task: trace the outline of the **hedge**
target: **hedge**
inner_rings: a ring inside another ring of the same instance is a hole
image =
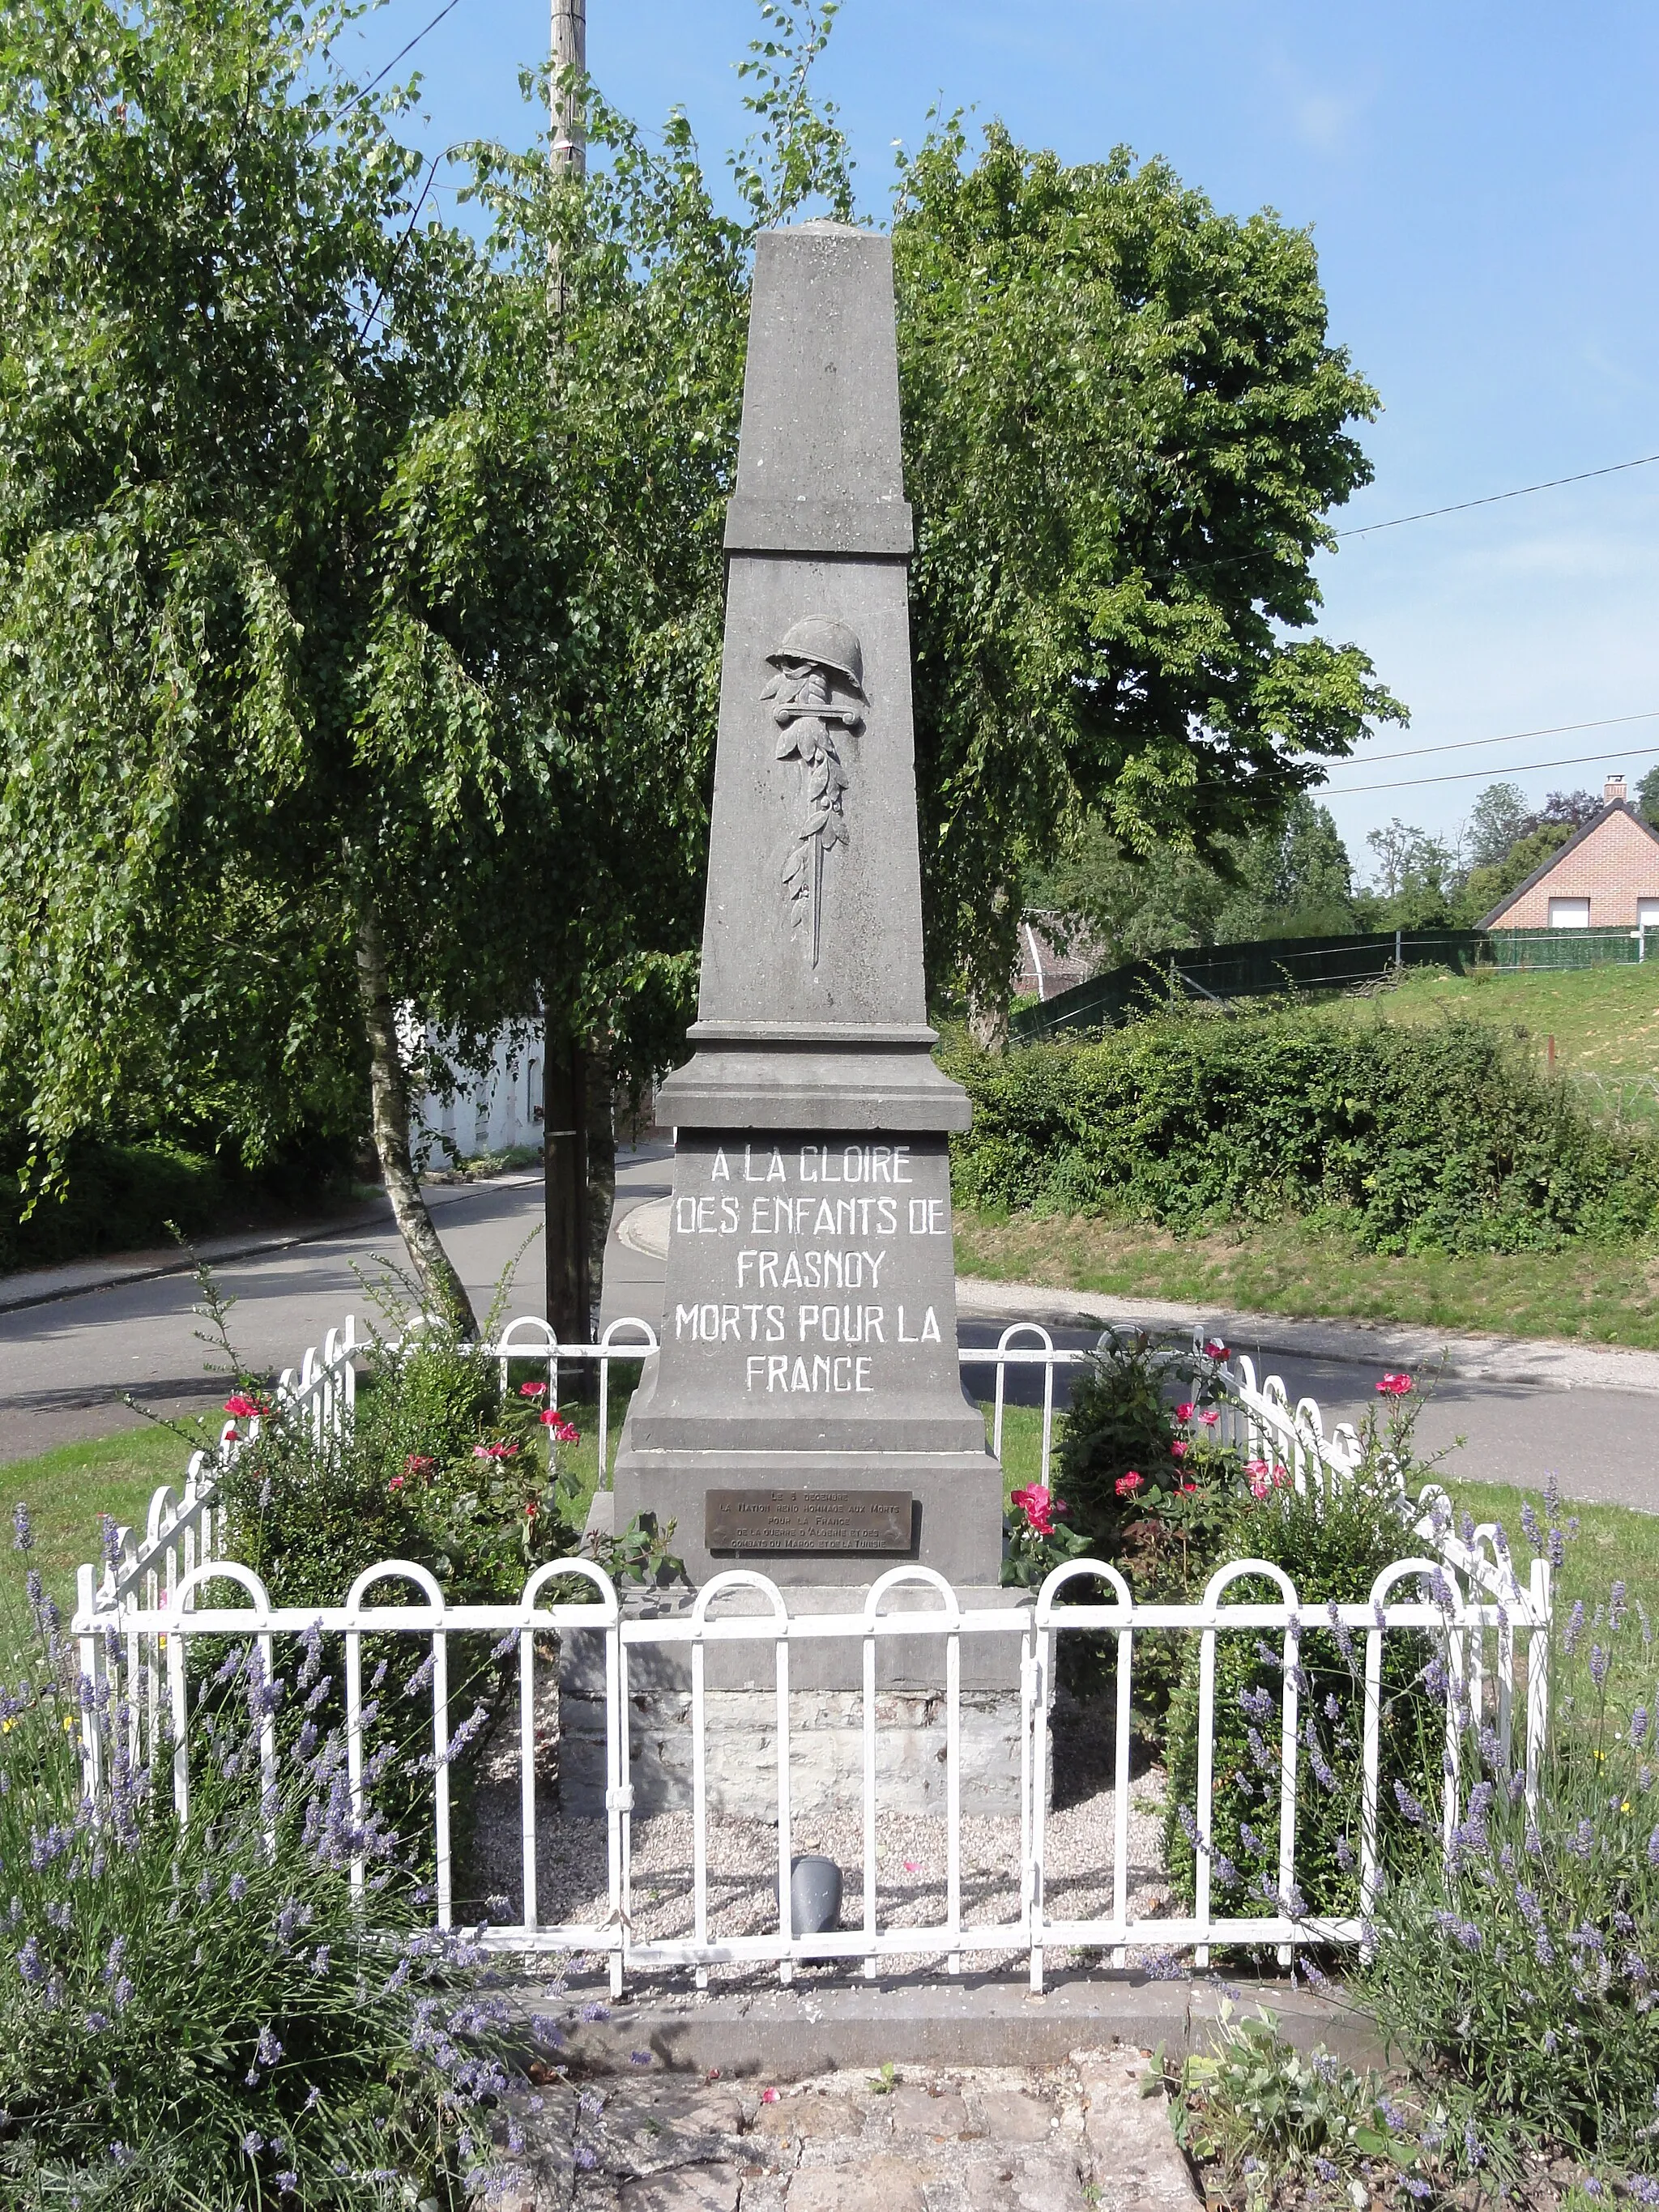
[[[994,1055],[960,1042],[941,1055],[975,1103],[974,1127],[951,1142],[957,1199],[983,1208],[1108,1212],[1188,1231],[1225,1219],[1268,1219],[1287,1212],[1340,1215],[1379,1254],[1508,1252],[1553,1249],[1573,1238],[1626,1239],[1659,1226],[1659,1141],[1598,1123],[1561,1084],[1538,1072],[1520,1034],[1466,1018],[1413,1028],[1301,1007],[1227,1019],[1203,1014],[1158,1016],[1086,1041],[1044,1042]]]

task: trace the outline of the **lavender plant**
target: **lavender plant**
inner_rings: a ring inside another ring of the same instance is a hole
[[[1419,2072],[1445,2087],[1469,2136],[1471,2164],[1500,2153],[1503,2136],[1548,2142],[1597,2161],[1643,2202],[1659,2202],[1659,1752],[1654,1740],[1659,1692],[1650,1625],[1616,1582],[1599,1605],[1576,1604],[1554,1636],[1547,1668],[1551,1725],[1535,1789],[1448,1683],[1464,1743],[1460,1820],[1446,1849],[1420,1808],[1419,1849],[1396,1856],[1376,1913],[1376,1946],[1363,1983],[1381,2027]],[[1553,1509],[1542,1525],[1529,1506],[1522,1525],[1534,1548],[1560,1560],[1562,1533]]]
[[[324,1663],[319,1638],[307,1638],[291,1680],[264,1674],[256,1646],[231,1646],[222,1660],[190,1763],[190,1816],[175,1816],[172,1748],[161,1734],[139,1764],[133,1747],[150,1738],[110,1668],[78,1677],[54,1607],[27,1560],[33,1537],[22,1508],[15,1523],[33,1639],[34,1662],[0,1697],[0,2197],[20,2208],[70,2203],[137,2212],[226,2212],[226,2207],[369,2208],[424,2199],[457,2208],[488,2174],[488,2138],[477,2113],[506,2083],[498,2051],[498,2005],[481,1986],[476,1944],[428,1931],[396,1835],[378,1820],[354,1822],[343,1739],[306,1720],[270,1766],[261,1763],[261,1729],[274,1715],[315,1702]],[[351,1893],[354,1855],[368,1870],[362,1895]]]

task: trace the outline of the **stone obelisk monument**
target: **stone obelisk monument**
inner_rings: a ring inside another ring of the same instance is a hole
[[[700,1000],[690,1061],[660,1086],[658,1118],[677,1132],[663,1339],[627,1414],[610,1500],[618,1529],[642,1513],[669,1524],[693,1585],[741,1565],[788,1586],[791,1611],[847,1611],[882,1571],[910,1560],[942,1571],[968,1607],[1000,1603],[1001,1477],[958,1370],[947,1139],[970,1120],[967,1096],[933,1064],[925,1005],[907,592],[913,521],[902,493],[891,253],[886,239],[834,223],[807,223],[758,237],[737,482],[727,519],[728,592]],[[763,1817],[776,1802],[770,1649],[717,1643],[706,1654],[711,1802]],[[792,1648],[792,1789],[801,1807],[861,1787],[860,1655],[850,1644],[805,1642]],[[943,1647],[936,1640],[884,1639],[878,1660],[883,1802],[897,1809],[938,1803],[944,1777]],[[1018,1804],[1019,1708],[1014,1638],[975,1639],[962,1650],[963,1808],[1009,1811]],[[634,1790],[640,1810],[689,1802],[689,1678],[680,1650],[636,1649],[629,1662]],[[562,1662],[561,1795],[578,1812],[603,1803],[604,1701],[593,1663],[571,1638]],[[629,1601],[656,1612],[690,1602],[683,1588]],[[916,1589],[896,1594],[896,1607],[939,1601]]]
[[[735,497],[727,512],[728,592],[700,1001],[691,1060],[661,1085],[657,1116],[677,1130],[662,1352],[633,1401],[616,1467],[617,1525],[645,1510],[677,1522],[675,1546],[695,1581],[739,1559],[794,1585],[864,1583],[899,1559],[919,1559],[962,1584],[995,1585],[1001,1546],[1001,1480],[957,1366],[947,1133],[969,1125],[967,1095],[933,1064],[925,1003],[907,590],[914,530],[902,486],[890,246],[884,237],[832,223],[807,223],[758,237]]]

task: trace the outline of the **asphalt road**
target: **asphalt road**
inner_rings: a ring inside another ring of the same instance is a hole
[[[164,1410],[210,1404],[223,1386],[208,1370],[191,1279],[176,1275],[96,1291],[0,1316],[0,1462],[27,1457],[54,1443],[129,1426],[139,1418],[123,1402],[125,1393]],[[1447,1471],[1466,1478],[1538,1484],[1554,1471],[1567,1495],[1659,1510],[1659,1392],[1543,1386],[1450,1375],[1435,1386],[1417,1431],[1425,1453],[1448,1449]],[[234,1299],[232,1336],[250,1366],[269,1373],[293,1364],[350,1311],[362,1334],[374,1307],[362,1277],[403,1256],[389,1220],[380,1229],[349,1228],[309,1243],[222,1263],[217,1279]],[[511,1270],[510,1313],[544,1310],[540,1243],[524,1245],[540,1221],[541,1181],[532,1174],[433,1192],[438,1225],[481,1314]],[[1283,1354],[1241,1340],[1234,1348],[1256,1356],[1258,1371],[1281,1374],[1292,1395],[1316,1398],[1328,1426],[1359,1417],[1374,1398],[1376,1353],[1352,1361]],[[631,1310],[660,1319],[662,1264],[613,1237],[607,1260],[603,1319]],[[619,1174],[618,1216],[667,1189],[668,1150],[657,1144],[625,1160]],[[1001,1323],[965,1320],[960,1330],[963,1344],[994,1343]],[[1012,1379],[1010,1396],[1040,1401],[1040,1377],[1031,1371]],[[1056,1341],[1083,1346],[1095,1340],[1095,1329],[1054,1329]]]
[[[207,1367],[218,1353],[199,1340],[198,1294],[191,1276],[180,1274],[135,1281],[0,1315],[0,1463],[29,1456],[52,1445],[132,1425],[140,1419],[123,1401],[128,1393],[159,1411],[198,1410],[222,1395],[224,1385]],[[220,1288],[235,1300],[230,1319],[231,1339],[249,1367],[271,1375],[300,1364],[305,1351],[353,1313],[360,1338],[379,1317],[367,1284],[406,1259],[388,1214],[381,1229],[353,1226],[307,1243],[222,1263],[214,1271]],[[441,1234],[482,1317],[502,1278],[514,1270],[510,1312],[544,1311],[544,1273],[539,1240],[521,1250],[541,1219],[542,1181],[532,1174],[430,1192]]]

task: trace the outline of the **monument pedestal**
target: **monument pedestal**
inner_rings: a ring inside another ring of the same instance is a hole
[[[659,1086],[657,1117],[677,1130],[662,1343],[630,1405],[615,1466],[616,1527],[653,1515],[697,1588],[733,1566],[763,1572],[795,1607],[851,1613],[882,1571],[908,1561],[939,1571],[966,1606],[1010,1601],[1000,1588],[1002,1481],[957,1363],[948,1137],[969,1125],[969,1101],[933,1061],[926,1012],[908,616],[911,518],[902,491],[890,247],[885,239],[835,223],[810,223],[758,237],[736,491],[728,510],[726,614],[699,1006],[691,1060]],[[711,1646],[707,1679],[711,1757],[720,1803],[767,1818],[777,1803],[771,1644]],[[881,1801],[893,1810],[943,1807],[945,1650],[937,1638],[881,1645]],[[861,1652],[854,1641],[792,1646],[793,1763],[807,1797],[862,1792]],[[963,1644],[963,1806],[1018,1810],[1019,1638],[993,1637]],[[629,1653],[635,1809],[690,1802],[690,1656],[684,1646]],[[564,1676],[567,1802],[591,1796],[582,1744],[603,1743],[603,1709],[574,1670]],[[690,1595],[653,1592],[646,1602],[690,1605]]]
[[[864,1782],[862,1649],[857,1641],[806,1638],[789,1644],[791,1817],[861,1804]],[[705,1656],[708,1808],[714,1815],[775,1822],[777,1813],[777,1718],[774,1642],[762,1636],[752,1642],[710,1644]],[[877,1801],[883,1812],[945,1815],[946,1809],[945,1644],[938,1636],[880,1639],[877,1670]],[[1014,1634],[963,1638],[959,1715],[962,1810],[964,1816],[1019,1814],[1022,1757],[1018,1667],[1022,1638]],[[692,1698],[688,1646],[629,1647],[629,1706],[630,1773],[636,1815],[691,1810],[693,1801]],[[559,1803],[567,1818],[604,1814],[606,1726],[603,1652],[593,1638],[566,1638],[560,1661]],[[856,1610],[862,1593],[845,1585],[791,1585],[787,1596],[792,1614]],[[696,1593],[683,1589],[628,1594],[624,1619],[668,1619],[689,1614]],[[964,1611],[1018,1604],[1028,1594],[996,1587],[957,1590]],[[922,1589],[895,1591],[886,1611],[930,1609],[938,1601]],[[720,1613],[766,1611],[734,1595]]]

